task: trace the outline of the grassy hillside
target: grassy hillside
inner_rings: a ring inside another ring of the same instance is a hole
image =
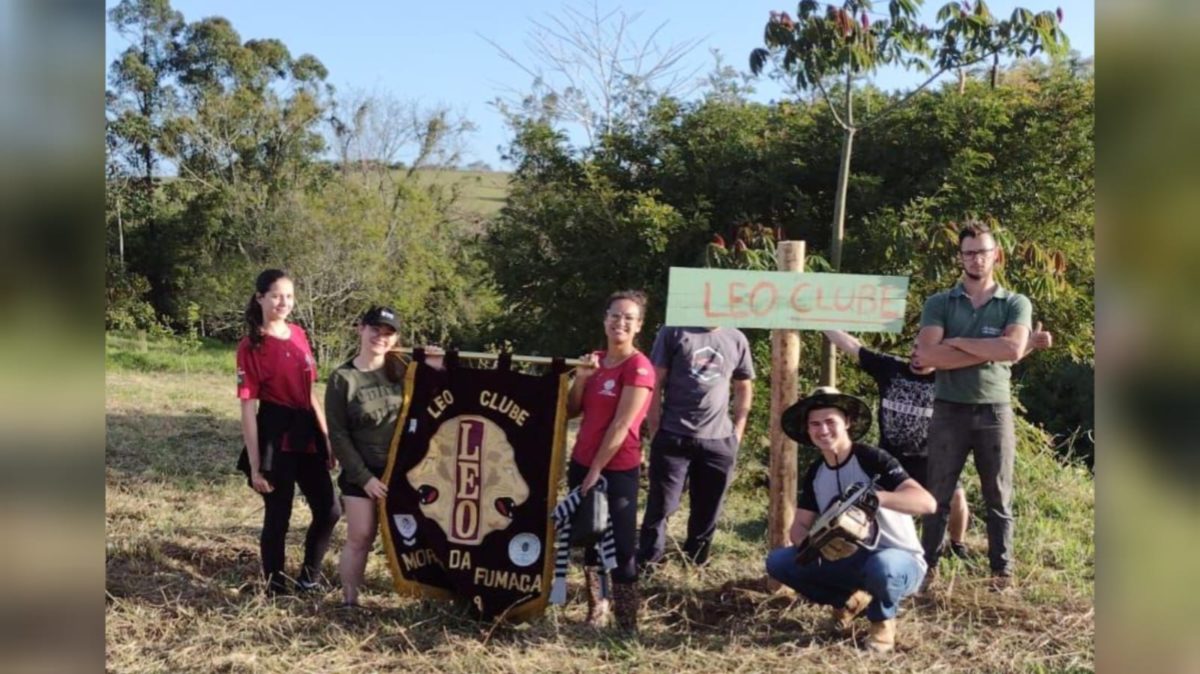
[[[898,653],[883,657],[866,655],[851,639],[836,639],[818,628],[826,612],[786,592],[768,594],[762,584],[766,510],[766,492],[747,489],[733,494],[714,543],[714,563],[701,570],[676,561],[644,583],[643,630],[638,642],[620,642],[584,626],[579,570],[572,568],[570,603],[527,625],[478,624],[444,604],[396,597],[382,552],[372,556],[367,570],[366,613],[340,610],[338,593],[266,602],[257,591],[257,541],[263,506],[232,467],[240,444],[231,349],[212,346],[189,351],[170,344],[114,338],[107,347],[106,540],[106,665],[110,671],[329,671],[530,672],[545,671],[752,672],[775,671],[1082,671],[1094,668],[1094,612],[1093,484],[1086,471],[1059,465],[1036,430],[1023,425],[1017,469],[1017,591],[1002,596],[986,592],[986,560],[945,565],[941,590],[906,602],[900,624]],[[307,515],[298,502],[289,539],[289,562],[297,564]],[[340,525],[324,572],[332,578],[345,527]],[[974,519],[968,540],[977,550],[985,547],[982,521]],[[686,509],[671,520],[671,534],[681,543]],[[972,499],[978,501],[977,484],[972,474],[966,479]]]
[[[458,206],[462,211],[485,219],[495,214],[503,205],[508,192],[508,182],[509,174],[505,172],[467,171],[429,171],[416,172],[422,182],[445,185],[457,185],[461,191]]]

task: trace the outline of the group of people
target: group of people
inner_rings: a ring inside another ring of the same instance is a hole
[[[960,479],[968,454],[973,453],[984,503],[992,590],[1002,591],[1010,587],[1013,571],[1013,473],[1016,445],[1010,386],[1010,366],[1034,350],[1052,346],[1052,335],[1031,323],[1032,305],[1026,297],[998,285],[994,274],[1001,250],[987,226],[972,223],[960,230],[958,239],[963,278],[952,289],[930,296],[923,306],[920,329],[909,361],[875,352],[843,332],[826,332],[832,343],[855,359],[878,384],[880,449],[859,442],[871,425],[871,411],[861,399],[827,388],[819,389],[782,414],[781,427],[791,438],[819,449],[821,456],[805,474],[790,536],[796,546],[804,542],[815,519],[855,482],[875,483],[879,496],[878,542],[840,560],[796,564],[794,547],[772,551],[766,560],[768,574],[816,603],[832,606],[831,627],[849,631],[855,617],[865,612],[871,624],[865,645],[876,652],[894,648],[898,602],[920,589],[934,586],[940,557],[947,552],[967,557],[964,537],[969,515]],[[922,533],[918,539],[913,516],[922,516]]]
[[[663,327],[656,336],[649,358],[634,345],[642,327],[647,303],[643,293],[623,290],[608,297],[603,320],[607,348],[583,356],[568,396],[568,415],[582,417],[568,468],[568,486],[586,494],[603,476],[616,549],[611,612],[621,630],[636,631],[640,601],[637,582],[640,570],[660,564],[666,550],[666,520],[678,508],[685,482],[689,487],[690,511],[683,551],[694,564],[706,563],[725,494],[729,486],[752,401],[753,365],[747,338],[736,329]],[[603,572],[596,551],[588,550],[585,560],[587,623],[603,626],[610,616],[609,600],[601,593]],[[644,420],[651,438],[648,499],[639,534],[637,518]]]
[[[791,407],[778,420],[785,434],[821,453],[803,477],[788,547],[772,551],[765,560],[768,574],[814,602],[833,606],[832,626],[844,630],[864,611],[871,623],[866,646],[889,651],[895,642],[895,617],[901,599],[933,583],[941,554],[968,555],[964,538],[969,515],[959,476],[973,450],[986,512],[988,554],[994,588],[1004,590],[1012,576],[1012,479],[1015,444],[1009,377],[1011,364],[1051,342],[1051,334],[1032,328],[1030,300],[998,285],[993,274],[1001,251],[987,226],[971,223],[958,234],[962,282],[924,302],[919,335],[908,361],[871,350],[846,333],[831,331],[826,336],[879,383],[880,448],[860,442],[872,423],[871,409],[860,399],[823,386]],[[600,627],[612,618],[622,630],[636,630],[640,605],[638,576],[664,562],[667,522],[688,486],[690,510],[682,553],[692,564],[706,564],[751,407],[754,371],[747,337],[734,328],[663,327],[647,356],[636,347],[647,309],[643,293],[623,290],[608,297],[603,316],[605,349],[584,355],[568,394],[568,415],[582,416],[567,471],[568,486],[584,494],[602,484],[607,496],[616,556],[611,605],[594,551],[585,556],[587,622]],[[404,393],[402,378],[386,365],[386,355],[397,347],[399,325],[394,310],[373,306],[358,320],[359,352],[330,375],[323,404],[314,395],[315,364],[303,329],[287,320],[294,302],[292,281],[278,269],[261,273],[246,311],[248,334],[238,348],[238,384],[245,448],[240,465],[266,505],[261,545],[264,576],[271,594],[318,588],[320,564],[343,508],[349,527],[338,570],[346,605],[354,607],[377,525],[373,500],[387,496],[381,478]],[[841,559],[800,564],[795,555],[817,518],[855,483],[873,484],[879,498],[874,542]],[[304,495],[313,514],[300,570],[293,583],[284,572],[284,541],[296,485]],[[638,506],[643,424],[651,440],[647,502],[639,531]],[[329,471],[340,460],[341,505],[334,497]],[[924,516],[919,539],[913,516]]]
[[[294,285],[285,272],[274,268],[260,273],[245,313],[248,333],[237,349],[237,394],[240,399],[244,448],[239,464],[252,488],[261,494],[264,504],[264,522],[260,540],[261,561],[268,594],[275,595],[322,589],[320,569],[335,526],[344,511],[348,529],[338,568],[345,605],[355,607],[377,526],[375,499],[385,498],[388,489],[381,480],[404,394],[402,376],[385,359],[397,346],[400,324],[394,309],[372,306],[357,321],[358,348],[355,356],[337,367],[329,377],[323,401],[318,399],[312,386],[318,374],[305,330],[288,320],[294,305]],[[285,543],[296,486],[300,489],[313,515],[305,538],[304,559],[295,578],[284,573]],[[340,463],[342,469],[337,482],[342,498],[336,500],[329,474]]]

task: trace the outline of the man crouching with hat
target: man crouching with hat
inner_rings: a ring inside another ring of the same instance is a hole
[[[900,600],[918,590],[927,567],[912,515],[933,514],[937,504],[929,492],[907,474],[896,459],[879,448],[857,442],[871,426],[871,411],[865,402],[831,387],[821,387],[783,412],[780,424],[784,432],[797,442],[817,447],[822,455],[804,474],[790,539],[794,546],[802,545],[816,519],[855,483],[875,484],[878,508],[871,534],[851,555],[832,561],[820,557],[802,565],[797,558],[798,546],[773,550],[766,559],[767,574],[814,602],[833,606],[832,627],[841,632],[849,632],[854,618],[865,610],[870,626],[866,647],[877,652],[891,651],[895,642],[895,619]]]

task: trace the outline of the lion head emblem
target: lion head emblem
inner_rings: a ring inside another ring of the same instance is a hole
[[[441,527],[450,542],[465,544],[478,544],[488,533],[506,528],[512,520],[514,509],[528,500],[529,490],[517,467],[513,448],[502,428],[487,418],[475,415],[460,415],[444,422],[431,439],[426,457],[405,475],[417,492],[422,513]]]

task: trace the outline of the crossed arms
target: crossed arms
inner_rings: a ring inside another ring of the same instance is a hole
[[[944,328],[932,326],[922,328],[917,338],[918,346],[914,365],[919,368],[956,369],[995,360],[1016,362],[1038,349],[1048,349],[1052,344],[1052,333],[1043,330],[1040,321],[1032,333],[1022,326],[1010,325],[1002,336],[997,338],[958,338],[944,339]],[[825,330],[824,334],[834,346],[859,363],[860,359],[861,342],[854,336],[839,330]],[[1019,348],[1016,333],[1018,328],[1024,333]],[[1019,356],[1010,357],[1014,349],[1018,349]]]
[[[986,338],[944,338],[944,328],[940,326],[924,326],[917,335],[917,345],[913,360],[914,365],[921,368],[932,367],[939,370],[958,369],[992,361],[1015,362],[1027,355],[1037,346],[1030,339],[1030,331],[1028,327],[1016,324],[1007,326],[1000,337]]]

